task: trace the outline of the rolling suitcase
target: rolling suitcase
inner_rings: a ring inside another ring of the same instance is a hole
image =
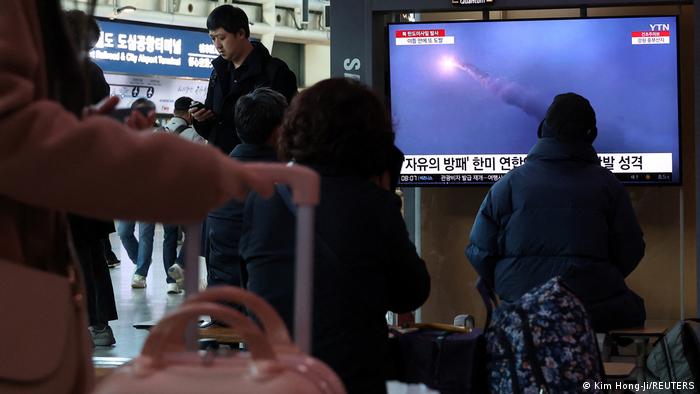
[[[305,393],[342,394],[346,392],[338,376],[324,363],[309,356],[311,345],[311,310],[313,274],[313,209],[319,198],[319,176],[305,167],[277,164],[257,164],[250,167],[268,182],[287,183],[293,191],[293,201],[298,206],[296,251],[295,322],[296,344],[291,341],[288,331],[279,315],[266,301],[254,294],[236,287],[222,286],[197,293],[198,269],[186,269],[186,289],[188,297],[181,307],[164,317],[150,333],[139,356],[104,379],[98,386],[96,392],[101,394],[140,393],[165,393],[170,394],[204,392],[208,394],[221,393]],[[247,346],[248,352],[237,352],[232,356],[221,357],[212,352],[196,352],[197,327],[194,323],[199,315],[209,315],[235,329]],[[196,267],[198,238],[195,225],[187,234],[187,260],[190,267]],[[221,301],[242,305],[255,314],[264,329],[235,309],[221,305]]]

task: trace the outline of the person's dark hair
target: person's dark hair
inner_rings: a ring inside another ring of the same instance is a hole
[[[133,111],[133,109],[145,107],[150,109],[151,110],[155,111],[156,107],[155,103],[150,100],[146,98],[140,97],[142,98],[137,98],[131,105],[130,107]]]
[[[390,117],[382,102],[373,92],[358,82],[342,78],[335,78],[322,81],[303,91],[294,99],[284,119],[279,148],[279,156],[284,160],[293,160],[301,164],[314,165],[330,168],[341,174],[350,174],[368,177],[381,174],[392,166],[391,150],[393,146],[394,133]]]
[[[173,114],[177,116],[183,116],[187,114],[192,102],[192,98],[186,96],[182,96],[177,99],[174,103],[174,109]]]
[[[389,154],[388,163],[388,170],[390,182],[390,190],[394,192],[397,187],[400,179],[400,174],[403,164],[405,157],[402,151],[397,147],[393,145],[390,150]]]
[[[35,0],[38,18],[42,36],[42,45],[44,53],[44,62],[47,75],[48,89],[48,97],[61,103],[64,108],[77,116],[81,115],[83,108],[89,101],[88,87],[85,72],[86,68],[83,62],[79,61],[77,51],[68,33],[60,0]],[[95,0],[88,0],[88,15],[92,15],[95,7]]]
[[[93,48],[99,39],[100,35],[100,29],[94,17],[86,14],[84,11],[78,10],[71,10],[65,12],[66,25],[72,41],[78,50],[87,51]]]
[[[229,5],[222,5],[212,10],[207,19],[206,25],[208,30],[212,31],[221,28],[230,33],[236,34],[242,29],[244,30],[246,39],[250,36],[249,20],[245,12],[240,8]]]
[[[263,87],[243,96],[238,99],[235,109],[235,119],[236,131],[242,142],[252,144],[265,144],[273,133],[281,124],[288,104],[286,98],[280,93],[268,88]]]

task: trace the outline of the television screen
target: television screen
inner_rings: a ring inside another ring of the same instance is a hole
[[[388,28],[391,111],[396,129],[396,144],[406,155],[400,181],[402,186],[480,184],[493,183],[510,170],[522,164],[537,139],[537,129],[555,94],[575,92],[589,99],[596,112],[599,134],[594,143],[601,165],[609,169],[623,182],[637,184],[680,184],[678,65],[677,43],[678,35],[676,16],[665,17],[640,17],[390,24]]]

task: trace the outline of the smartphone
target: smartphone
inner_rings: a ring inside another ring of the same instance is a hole
[[[146,117],[148,117],[151,110],[147,107],[138,107],[134,109],[129,108],[115,109],[107,115],[109,116],[121,122],[122,122],[131,115],[132,111],[136,110],[142,113]]]
[[[192,101],[192,102],[189,108],[189,112],[195,112],[204,108],[205,108],[205,105],[202,103],[198,101]]]

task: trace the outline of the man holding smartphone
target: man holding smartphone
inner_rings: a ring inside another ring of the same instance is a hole
[[[194,119],[193,124],[196,132],[227,154],[240,142],[236,133],[235,120],[235,107],[239,98],[259,87],[268,87],[283,94],[289,102],[297,92],[296,76],[282,60],[272,57],[267,49],[259,41],[251,42],[248,18],[244,11],[231,5],[222,5],[212,10],[207,20],[207,29],[220,56],[211,62],[214,68],[211,75],[206,100],[203,107],[194,105],[190,110]]]

